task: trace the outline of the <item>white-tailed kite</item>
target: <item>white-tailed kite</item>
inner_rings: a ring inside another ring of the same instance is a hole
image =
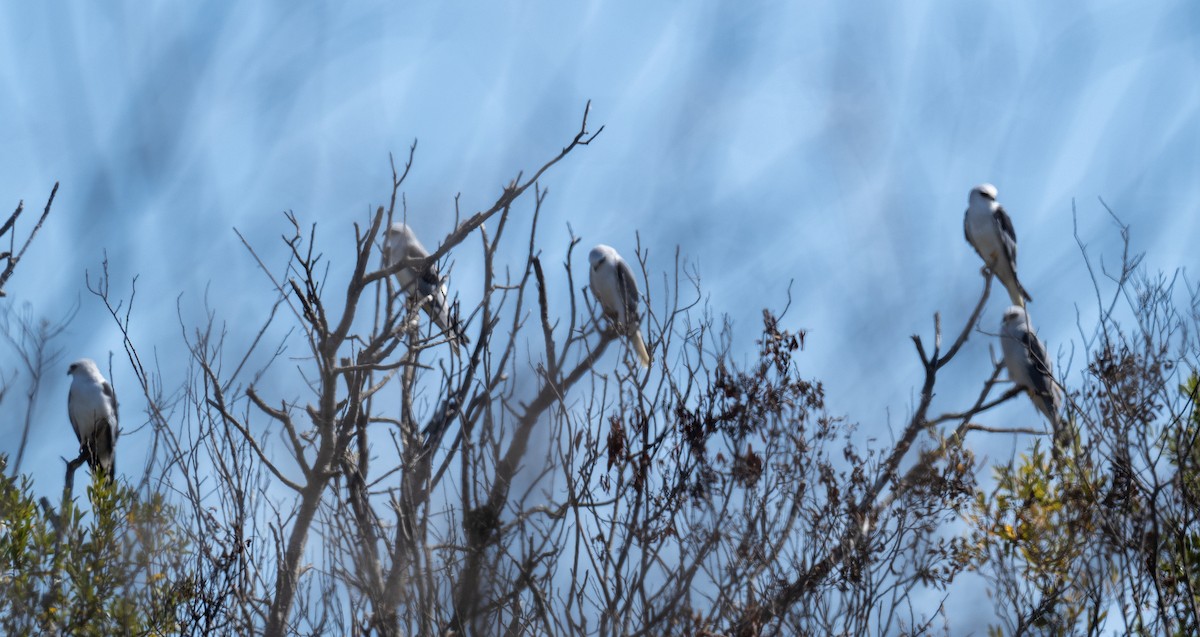
[[[439,273],[435,264],[431,264],[421,272],[412,267],[404,267],[394,275],[402,289],[412,300],[421,302],[421,306],[434,322],[446,335],[456,352],[460,343],[466,345],[469,340],[457,316],[456,308],[452,307],[449,301],[446,285]],[[385,233],[383,268],[387,268],[401,261],[428,258],[429,253],[411,230],[403,222],[395,222]]]
[[[1021,285],[1017,277],[1017,248],[1015,231],[1011,220],[1001,205],[996,202],[997,190],[992,184],[982,184],[972,189],[969,195],[969,204],[964,217],[964,229],[966,238],[985,262],[986,267],[997,276],[1006,288],[1013,304],[1024,307],[1026,301],[1032,301],[1031,296]]]
[[[1036,408],[1051,422],[1056,446],[1070,442],[1063,439],[1062,424],[1059,414],[1061,407],[1061,397],[1059,387],[1054,378],[1052,366],[1044,345],[1032,329],[1025,309],[1018,306],[1011,306],[1004,312],[1001,331],[1001,344],[1010,379],[1018,386],[1025,389]]]
[[[618,331],[627,337],[643,366],[649,366],[651,360],[640,331],[639,295],[637,285],[632,270],[613,247],[601,244],[593,248],[589,254],[590,270],[590,285],[593,293],[599,301],[605,315]]]
[[[68,397],[68,411],[70,420],[90,468],[94,473],[98,470],[112,477],[115,463],[114,454],[115,441],[118,434],[118,406],[114,391],[91,359],[82,359],[70,364],[68,374],[73,377]]]

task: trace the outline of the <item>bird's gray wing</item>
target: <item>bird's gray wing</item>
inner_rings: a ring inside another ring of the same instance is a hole
[[[618,285],[625,308],[626,329],[635,329],[640,324],[639,301],[638,287],[633,272],[626,261],[620,260],[616,265],[618,280]]]
[[[93,435],[91,452],[94,460],[93,468],[98,466],[109,476],[114,475],[115,459],[115,442],[119,434],[119,428],[118,402],[111,384],[105,380],[101,382],[101,391],[107,404],[111,411],[112,417],[99,425]]]
[[[113,427],[107,425],[98,427],[91,443],[91,466],[94,471],[98,468],[109,476],[115,475],[115,441],[117,434]]]
[[[1016,273],[1017,267],[1017,241],[1014,227],[1010,218],[1001,206],[997,205],[993,217],[1002,248],[1004,252],[1003,258],[1006,263],[999,265],[1000,269],[996,272],[1008,288],[1014,304],[1024,306],[1024,301],[1032,301],[1032,297],[1026,289],[1020,283]],[[1010,276],[1011,281],[1007,280],[1005,276]]]
[[[422,244],[414,240],[406,243],[404,253],[400,258],[411,260],[424,259],[429,257],[429,254]]]
[[[436,264],[431,262],[423,269],[417,272],[415,279],[416,293],[423,298],[432,296],[434,303],[444,302],[444,298],[440,301],[441,294],[442,278]],[[422,245],[414,240],[407,245],[403,258],[412,261],[429,258],[429,254]]]
[[[390,255],[391,260],[390,265],[403,262],[411,264],[429,257],[429,252],[418,242],[414,240],[405,242],[398,254]],[[430,276],[434,278],[438,278],[438,272],[436,264],[431,263],[417,279]],[[412,265],[400,271],[411,270],[416,273],[419,269],[416,265]]]
[[[118,402],[113,389],[109,382],[103,380],[101,384],[101,389],[106,401],[110,408],[112,413],[114,422],[110,423],[110,425],[115,427],[119,421]]]
[[[72,408],[75,402],[75,387],[73,382],[68,392],[68,416],[74,431],[76,433],[77,439],[82,444],[82,438],[80,434],[80,429],[79,424],[76,420],[73,408]]]
[[[1010,218],[1005,211],[1002,206],[997,205],[995,212],[993,214],[1001,238],[1001,242],[1005,250],[1005,254],[1015,273],[1017,263],[1017,238],[1015,233],[1015,229]]]
[[[419,273],[414,282],[416,296],[429,300],[423,307],[426,312],[439,327],[449,333],[453,340],[465,344],[470,342],[458,316],[456,304],[451,304],[445,288],[445,282],[435,264],[431,262],[428,267]],[[412,258],[427,258],[428,254],[419,246],[415,252],[411,245],[407,257]]]
[[[432,296],[432,303],[439,303],[440,292],[442,281],[436,268],[432,263],[430,266],[419,272],[415,282],[417,294],[422,298]]]
[[[1043,344],[1031,330],[1023,330],[1021,334],[1022,343],[1028,353],[1030,368],[1030,381],[1034,392],[1042,396],[1050,397],[1054,395],[1054,383],[1052,367],[1046,350]]]
[[[427,258],[429,253],[410,231],[407,235],[393,235],[386,240],[385,245],[386,252],[384,262],[386,267],[391,267],[399,263],[414,261]],[[436,266],[433,267],[436,273]]]

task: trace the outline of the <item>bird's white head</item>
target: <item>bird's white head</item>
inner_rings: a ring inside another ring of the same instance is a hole
[[[617,256],[615,249],[604,244],[599,244],[592,249],[589,254],[589,264],[594,271],[600,264],[606,260],[614,260],[613,257]]]
[[[409,227],[402,222],[396,222],[386,229],[384,240],[384,250],[383,254],[385,267],[390,265],[405,255],[414,246],[418,245],[415,236]]]
[[[969,195],[969,204],[975,205],[979,202],[985,201],[990,202],[995,202],[998,196],[998,192],[995,186],[989,183],[985,183],[977,186],[972,189]]]
[[[1019,306],[1014,305],[1007,308],[1004,312],[1002,321],[1002,325],[1006,327],[1015,327],[1027,323],[1028,317],[1025,309]]]
[[[75,377],[80,376],[91,378],[100,378],[101,376],[99,369],[95,362],[90,359],[85,358],[76,361],[71,364],[68,369],[68,375]]]
[[[395,222],[389,227],[385,234],[388,241],[408,241],[413,236],[412,232],[404,222]]]

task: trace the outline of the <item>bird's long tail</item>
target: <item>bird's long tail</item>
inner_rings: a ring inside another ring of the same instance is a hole
[[[457,307],[452,307],[446,302],[444,296],[440,299],[434,297],[422,307],[435,325],[444,332],[455,354],[459,353],[459,345],[465,346],[469,344],[470,340],[467,335],[464,328],[457,315]]]
[[[442,329],[456,355],[458,354],[460,346],[465,346],[469,345],[470,341],[460,321],[452,315],[448,315],[444,320],[435,320],[435,324]]]
[[[1008,293],[1012,304],[1024,308],[1027,302],[1032,302],[1032,297],[1022,285],[1014,272],[999,272],[998,270],[997,274]]]
[[[101,473],[111,478],[115,475],[115,444],[113,428],[106,422],[102,421],[88,443],[88,459],[90,467],[94,473]]]
[[[1065,414],[1061,413],[1061,400],[1056,389],[1046,393],[1040,393],[1029,390],[1029,395],[1034,405],[1048,421],[1051,427],[1052,438],[1050,447],[1052,456],[1056,462],[1061,460],[1062,452],[1070,449],[1073,438],[1071,432],[1070,423]]]
[[[651,363],[651,359],[641,334],[640,330],[633,330],[630,334],[629,339],[643,367],[649,367]]]

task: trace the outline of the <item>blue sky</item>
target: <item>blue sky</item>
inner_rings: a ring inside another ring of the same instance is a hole
[[[602,136],[552,170],[542,183],[551,190],[541,225],[543,250],[560,261],[570,225],[587,245],[605,241],[629,256],[639,231],[653,270],[670,270],[676,245],[698,267],[715,311],[729,313],[740,328],[734,345],[750,353],[763,307],[782,308],[790,281],[794,300],[786,325],[810,330],[805,373],[826,380],[832,407],[884,442],[908,413],[920,379],[908,334],[929,335],[935,310],[953,327],[966,318],[980,290],[979,259],[961,237],[968,189],[984,180],[995,183],[1019,233],[1021,278],[1035,298],[1030,314],[1052,353],[1067,352],[1096,309],[1087,274],[1072,235],[1072,201],[1076,201],[1080,235],[1094,253],[1119,258],[1116,230],[1096,198],[1101,197],[1132,226],[1133,245],[1152,270],[1191,267],[1198,234],[1200,190],[1200,4],[1192,2],[835,2],[775,3],[738,0],[677,3],[334,3],[311,10],[288,3],[7,3],[0,13],[0,206],[40,208],[54,181],[63,182],[54,211],[8,288],[10,304],[28,302],[39,315],[58,316],[78,300],[82,305],[63,342],[67,360],[117,353],[114,379],[127,415],[141,411],[112,320],[84,288],[84,271],[96,272],[107,250],[116,290],[139,275],[133,329],[143,348],[158,351],[166,373],[182,353],[175,299],[188,323],[200,321],[206,285],[215,309],[233,324],[256,321],[269,302],[269,288],[231,229],[235,227],[278,264],[286,209],[317,225],[326,249],[350,245],[350,225],[389,195],[389,151],[401,157],[415,137],[420,143],[406,192],[413,224],[429,244],[451,228],[455,193],[468,213],[488,204],[518,171],[537,168],[574,134],[586,100]],[[28,453],[50,493],[62,482],[56,458],[71,452],[64,366],[46,391]],[[944,409],[960,409],[988,371],[988,338],[976,334],[937,399]],[[1031,405],[1014,402],[988,416],[996,422],[1039,423]],[[1007,459],[1012,440],[978,439],[981,455]],[[996,330],[1005,302],[993,294],[983,328]],[[469,272],[472,262],[465,256],[454,272]]]

